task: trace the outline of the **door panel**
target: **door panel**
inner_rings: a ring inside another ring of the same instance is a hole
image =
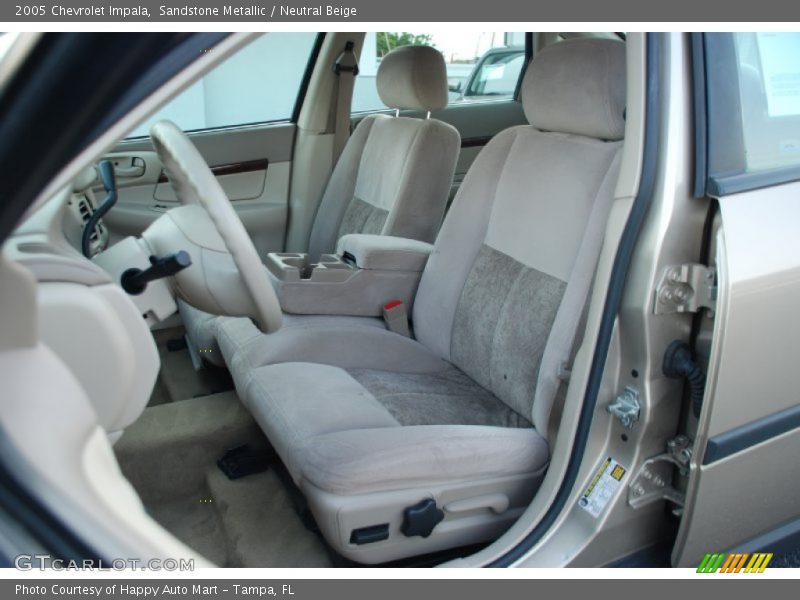
[[[229,199],[233,202],[237,201],[257,199],[264,194],[269,166],[268,159],[266,159],[221,165],[214,165],[210,167]],[[157,202],[177,202],[177,198],[166,176],[162,176],[159,180],[154,195]],[[288,165],[287,161],[272,165],[273,173],[279,165]]]
[[[795,227],[800,218],[800,183],[732,195],[720,199],[721,229],[717,236],[718,297],[707,386],[695,444],[695,454],[687,492],[687,504],[675,548],[675,564],[696,567],[706,552],[772,550],[768,548],[748,547],[746,542],[800,517],[796,494],[800,477],[800,439],[798,393],[800,386],[800,321],[795,317],[800,295],[800,240]]]
[[[796,315],[800,297],[800,238],[796,233],[800,214],[800,158],[795,141],[800,130],[800,96],[787,93],[781,83],[800,70],[800,34],[772,32],[699,33],[693,40],[705,59],[705,97],[695,105],[707,123],[707,148],[702,148],[707,175],[705,190],[718,200],[719,209],[708,255],[716,271],[718,288],[709,352],[705,342],[696,345],[698,357],[708,356],[707,382],[696,430],[685,508],[672,559],[678,565],[696,567],[706,553],[733,552],[779,552],[797,549],[797,538],[790,540],[800,525],[800,463],[797,459],[800,448],[800,322]],[[710,327],[699,320],[701,340]],[[688,421],[687,431],[691,436],[693,420]]]
[[[240,216],[262,258],[269,252],[283,250],[288,208],[288,194],[295,125],[289,122],[248,127],[207,131],[191,134],[192,140],[209,165]],[[138,235],[167,210],[179,204],[165,176],[160,162],[147,137],[124,141],[108,158],[114,163],[118,177],[119,199],[116,205],[104,218],[112,243],[126,236]]]

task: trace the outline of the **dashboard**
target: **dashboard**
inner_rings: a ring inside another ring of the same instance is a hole
[[[68,209],[65,213],[62,228],[65,237],[76,250],[81,250],[83,232],[94,216],[99,203],[98,194],[102,194],[102,186],[96,168],[92,166],[83,171],[73,184],[73,192],[67,202]],[[95,256],[107,248],[109,241],[109,232],[101,219],[92,225],[92,230],[89,234],[90,246],[90,256]]]
[[[121,286],[121,273],[132,268],[145,269],[150,267],[150,251],[142,239],[130,237],[111,244],[108,230],[97,216],[98,205],[102,205],[104,192],[97,168],[93,166],[81,173],[70,186],[64,188],[27,216],[3,245],[3,252],[7,258],[27,269],[36,281],[36,309],[40,341],[60,358],[78,380],[91,401],[101,425],[113,443],[138,416],[148,400],[160,366],[160,360],[151,331],[151,327],[178,311],[169,279],[154,281],[139,295],[130,295]],[[84,232],[88,243],[88,256],[84,256]]]

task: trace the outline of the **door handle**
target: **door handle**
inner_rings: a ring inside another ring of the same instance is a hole
[[[129,157],[129,165],[123,166],[127,159],[122,159],[114,160],[114,170],[117,178],[136,178],[144,176],[146,169],[146,164],[143,158],[137,157]]]

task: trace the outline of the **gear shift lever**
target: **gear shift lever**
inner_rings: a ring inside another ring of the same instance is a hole
[[[148,283],[155,280],[174,275],[192,264],[190,255],[185,251],[180,251],[176,253],[162,258],[158,258],[154,256],[150,257],[151,266],[145,270],[134,268],[127,269],[121,276],[121,285],[128,294],[135,295],[141,294],[145,290]]]

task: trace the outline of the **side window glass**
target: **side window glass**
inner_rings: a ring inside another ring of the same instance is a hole
[[[131,132],[130,137],[147,136],[151,125],[161,119],[170,119],[185,131],[230,127],[259,123],[290,120],[306,68],[317,37],[316,33],[273,32],[261,36],[219,65],[200,80],[185,90],[144,123]]]
[[[744,161],[748,173],[790,166],[800,166],[800,33],[761,32],[734,34],[741,106],[741,121],[744,143]]]
[[[464,99],[474,99],[484,97],[512,97],[515,91],[525,59],[524,48],[521,53],[517,50],[510,51],[502,48],[492,54],[487,54],[477,65],[468,87],[463,95]]]

